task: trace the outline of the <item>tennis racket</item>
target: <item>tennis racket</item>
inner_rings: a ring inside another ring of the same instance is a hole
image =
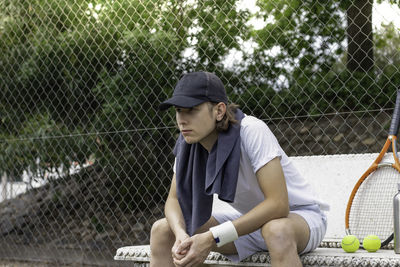
[[[397,156],[397,134],[399,129],[400,113],[400,89],[397,93],[396,102],[387,139],[381,151],[378,156],[372,164],[357,182],[351,193],[347,205],[345,217],[345,226],[346,234],[351,234],[356,236],[361,242],[368,235],[373,234],[378,236],[381,241],[381,247],[385,246],[391,242],[393,238],[393,197],[397,192],[397,185],[400,181],[400,167],[399,160]],[[387,152],[392,144],[393,162],[381,162]]]

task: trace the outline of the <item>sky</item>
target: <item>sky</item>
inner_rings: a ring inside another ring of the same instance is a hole
[[[381,23],[389,24],[387,23],[392,22],[393,22],[396,28],[400,29],[400,9],[397,5],[392,5],[386,2],[379,4],[375,3],[373,9],[373,17],[372,19],[374,27],[378,29],[381,27]]]

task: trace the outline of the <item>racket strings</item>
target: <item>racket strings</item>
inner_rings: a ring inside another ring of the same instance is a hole
[[[349,228],[352,234],[357,236],[361,240],[366,236],[370,234],[375,234],[383,241],[393,233],[393,197],[397,192],[397,185],[400,181],[400,173],[392,167],[387,165],[385,166],[381,166],[374,172],[369,175],[360,186],[355,195],[353,201],[349,215]]]

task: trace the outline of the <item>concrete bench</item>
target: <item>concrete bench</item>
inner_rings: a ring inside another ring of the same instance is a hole
[[[311,184],[320,197],[330,205],[330,209],[327,213],[328,221],[328,225],[327,232],[323,241],[319,247],[314,251],[301,256],[302,261],[304,266],[400,266],[400,254],[395,254],[393,250],[393,244],[389,244],[388,249],[381,249],[374,253],[370,253],[360,249],[354,253],[347,253],[342,250],[340,243],[342,238],[345,234],[344,220],[347,201],[352,189],[359,178],[377,156],[377,154],[351,154],[347,155],[312,156],[302,157],[290,157],[298,169]],[[232,263],[222,255],[215,252],[211,252],[204,263],[207,266],[269,266],[270,260],[268,253],[266,252],[257,253],[239,263]],[[116,260],[132,261],[134,266],[149,266],[150,252],[149,246],[126,246],[118,249],[114,258]],[[228,204],[220,201],[217,199],[214,204],[214,208],[231,208]],[[384,158],[390,159],[389,154],[388,156]]]

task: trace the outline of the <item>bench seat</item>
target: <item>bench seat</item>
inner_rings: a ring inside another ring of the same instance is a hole
[[[393,250],[389,249],[381,249],[374,253],[370,253],[364,250],[359,250],[354,253],[346,253],[340,248],[333,248],[319,247],[314,251],[301,256],[301,260],[304,266],[380,266],[393,267],[400,266],[400,254],[395,254]],[[233,263],[219,253],[211,252],[204,263],[205,266],[215,267],[230,266],[246,266],[250,267],[263,266],[270,266],[270,258],[267,252],[257,253],[239,263]],[[133,267],[145,267],[149,266],[150,253],[150,249],[148,245],[144,246],[130,246],[119,248],[114,258],[116,260],[133,261]]]
[[[372,253],[367,252],[361,249],[353,253],[347,253],[342,250],[340,244],[341,240],[346,233],[344,223],[346,205],[351,192],[357,181],[377,156],[377,152],[369,154],[354,154],[319,156],[291,157],[291,159],[299,171],[315,190],[322,200],[331,206],[327,214],[328,225],[325,237],[319,248],[312,252],[301,256],[302,261],[304,266],[400,266],[400,254],[395,254],[393,250],[393,242],[388,245],[387,249],[381,249],[376,252]],[[257,253],[237,264],[231,262],[219,253],[211,252],[205,262],[205,266],[269,266],[269,256],[267,252]],[[148,266],[150,253],[149,246],[126,246],[118,249],[114,258],[116,260],[132,261],[135,266]],[[226,203],[221,201],[215,198],[213,209],[223,209],[232,208]],[[390,162],[391,155],[386,155],[383,160]]]

